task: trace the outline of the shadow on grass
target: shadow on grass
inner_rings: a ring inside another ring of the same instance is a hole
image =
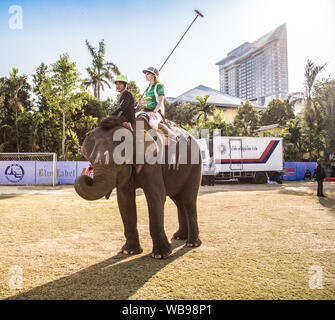
[[[35,299],[38,300],[43,299],[47,300],[52,299],[56,300],[61,299],[69,300],[76,299],[108,299],[113,300],[117,299],[122,300],[126,300],[139,290],[147,281],[163,268],[193,249],[183,246],[166,259],[158,260],[151,258],[151,255],[142,255],[137,258],[131,258],[120,253],[104,261],[73,274],[45,284],[25,292],[8,298],[8,300],[16,299],[21,300]],[[173,249],[184,245],[184,241],[173,240],[172,245]]]
[[[319,203],[323,206],[328,208],[334,210],[334,214],[335,212],[335,198],[330,197],[326,196],[327,197],[322,198],[324,197],[318,197]]]
[[[283,194],[299,196],[312,196],[315,195],[311,192],[302,191],[298,190],[290,190],[282,189],[284,190],[280,190],[279,193]]]
[[[204,196],[210,194],[220,193],[224,192],[228,192],[228,190],[214,190],[210,191],[200,191],[198,195],[199,197]]]
[[[10,199],[11,198],[18,197],[21,195],[17,194],[2,194],[4,195],[0,195],[0,200]]]
[[[267,192],[271,192],[284,189],[285,187],[284,185],[280,184],[268,185],[270,184],[262,184],[242,183],[238,183],[232,184],[232,183],[224,185],[222,182],[219,186],[219,183],[212,187],[210,186],[202,186],[199,191],[199,196],[202,196],[210,194],[221,193],[225,193],[235,191],[241,192],[258,191]],[[220,188],[221,186],[226,187],[221,189]]]
[[[328,195],[325,197],[317,197],[316,192],[318,191],[314,190],[309,192],[305,191],[295,190],[280,190],[279,192],[282,194],[292,195],[299,196],[313,196],[318,199],[320,204],[323,206],[333,210],[335,210],[335,198]],[[327,194],[327,193],[328,192],[324,193]]]

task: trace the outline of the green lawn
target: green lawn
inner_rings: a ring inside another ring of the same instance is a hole
[[[0,196],[0,299],[23,299],[335,299],[335,187],[327,193],[328,197],[320,200],[312,194],[312,185],[287,184],[280,186],[219,186],[214,189],[203,188],[198,201],[199,224],[203,246],[193,249],[185,248],[183,241],[173,241],[174,251],[168,259],[155,260],[150,257],[152,245],[148,227],[148,218],[144,195],[137,196],[140,238],[144,253],[134,256],[125,256],[118,253],[124,241],[122,224],[114,194],[108,201],[86,202],[74,193],[45,195],[40,194],[6,195]],[[177,228],[177,213],[173,202],[167,199],[165,217],[165,229],[170,239]],[[21,266],[23,273],[22,290],[11,290],[7,284],[10,278],[9,269],[14,265]],[[310,269],[314,264],[323,268],[323,289],[309,289]]]

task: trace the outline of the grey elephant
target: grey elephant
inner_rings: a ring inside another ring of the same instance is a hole
[[[191,247],[201,246],[197,217],[197,199],[201,176],[201,152],[194,138],[183,129],[175,128],[180,141],[186,141],[187,160],[183,164],[179,163],[172,165],[168,163],[169,158],[166,145],[157,143],[157,137],[162,138],[159,134],[148,142],[138,139],[139,133],[143,133],[139,128],[144,128],[144,133],[150,129],[144,119],[140,119],[135,122],[134,132],[129,132],[137,143],[131,156],[125,163],[119,164],[111,156],[116,149],[120,147],[122,142],[115,138],[115,134],[123,128],[120,122],[115,121],[96,128],[87,135],[82,146],[82,152],[86,159],[91,162],[94,172],[94,179],[84,175],[77,177],[74,187],[77,193],[83,198],[90,201],[99,199],[109,194],[116,187],[118,204],[124,227],[126,242],[120,251],[125,254],[138,254],[143,251],[140,244],[137,226],[137,213],[135,197],[136,188],[142,188],[147,201],[149,214],[149,228],[153,243],[152,257],[158,259],[165,258],[170,255],[172,250],[164,229],[164,207],[167,195],[171,198],[178,208],[178,215],[179,227],[173,236],[175,239],[186,240],[186,246]],[[138,154],[145,152],[154,145],[153,154],[157,155],[159,148],[165,148],[164,158],[166,163],[158,163],[150,164],[146,162],[138,165],[136,161]],[[191,150],[194,154],[194,149],[199,158],[198,163],[191,163]],[[179,157],[178,148],[176,148],[176,156]],[[140,150],[138,143],[142,144],[142,149]],[[177,145],[182,142],[176,142]]]

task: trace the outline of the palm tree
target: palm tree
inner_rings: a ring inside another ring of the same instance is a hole
[[[198,96],[195,99],[199,101],[199,106],[196,108],[198,113],[198,115],[197,119],[199,119],[203,114],[204,120],[204,122],[207,122],[208,116],[209,115],[213,115],[215,110],[216,110],[216,106],[211,104],[207,104],[207,101],[209,97],[209,95],[205,95],[204,97]]]
[[[104,40],[100,41],[98,50],[90,44],[88,40],[86,40],[86,45],[92,57],[92,66],[87,67],[86,69],[90,78],[85,79],[84,84],[86,87],[92,86],[93,88],[94,96],[100,101],[100,92],[101,88],[104,92],[104,85],[107,85],[110,89],[110,83],[113,79],[113,74],[117,75],[121,74],[118,68],[114,63],[105,61],[105,45]]]
[[[302,126],[301,121],[301,119],[298,115],[296,118],[291,120],[286,123],[287,128],[285,132],[284,138],[287,146],[292,145],[294,151],[295,157],[292,158],[296,161],[301,161],[303,158],[303,153],[304,155],[306,149],[306,145]]]
[[[306,103],[304,113],[304,117],[308,128],[309,134],[308,136],[309,140],[309,153],[310,161],[312,161],[312,152],[313,136],[314,136],[313,132],[314,126],[317,116],[317,111],[313,105],[312,98],[312,92],[317,75],[323,70],[326,64],[322,66],[316,66],[312,61],[308,60],[305,69],[305,79],[306,99]]]

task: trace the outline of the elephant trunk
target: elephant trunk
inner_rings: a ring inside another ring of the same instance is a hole
[[[101,198],[113,190],[116,186],[116,178],[117,174],[116,171],[109,168],[105,166],[98,166],[94,168],[94,177],[93,179],[88,176],[84,175],[77,177],[74,184],[75,189],[78,194],[79,195],[86,200],[92,201],[97,200]]]

